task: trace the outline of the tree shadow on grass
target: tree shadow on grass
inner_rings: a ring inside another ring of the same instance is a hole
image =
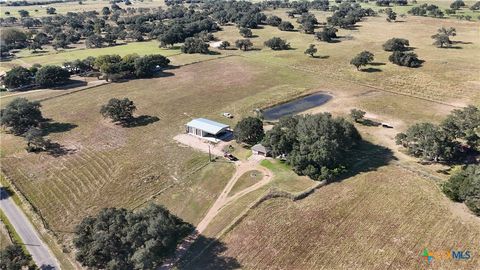
[[[463,49],[463,47],[459,46],[452,46],[448,47],[444,47],[447,49]]]
[[[207,55],[219,55],[222,53],[215,51],[209,51]]]
[[[152,77],[154,78],[170,77],[171,77],[175,75],[175,74],[171,72],[170,72],[163,71],[159,72]]]
[[[51,142],[47,150],[46,151],[48,154],[54,157],[60,157],[66,155],[72,154],[76,152],[76,150],[67,148],[64,146],[60,144],[55,142]]]
[[[335,38],[337,39],[332,39],[328,41],[325,41],[321,40],[321,42],[332,43],[332,44],[339,43],[341,42],[341,38],[339,37]]]
[[[42,123],[42,131],[43,135],[47,135],[51,133],[59,133],[69,131],[77,127],[79,125],[69,123],[51,122],[50,121],[52,120],[47,120],[47,122]]]
[[[13,192],[10,188],[11,187],[0,187],[0,200],[8,199],[9,197],[13,196],[14,193]]]
[[[137,117],[136,117],[131,120],[127,122],[120,123],[121,126],[123,127],[130,128],[134,127],[145,126],[158,121],[160,120],[159,118],[155,116],[142,115]]]
[[[386,63],[378,62],[371,62],[373,63],[369,63],[369,65],[376,66],[381,66],[386,65]]]
[[[381,69],[369,67],[370,68],[365,68],[360,70],[363,72],[371,73],[378,72],[382,72],[382,70]]]
[[[240,263],[234,258],[222,255],[227,249],[226,245],[217,239],[200,235],[181,260],[178,265],[178,269],[184,270],[205,269],[223,269],[227,270],[232,269],[240,269],[241,267]]]
[[[379,122],[368,119],[363,119],[358,122],[359,123],[365,126],[374,126],[376,127],[381,125],[381,123]]]
[[[319,59],[327,59],[331,56],[325,55],[326,56],[314,55],[316,56],[312,56],[312,58]]]
[[[85,86],[87,86],[87,82],[83,80],[77,80],[71,79],[66,82],[65,83],[65,84],[52,87],[49,89],[56,90],[67,90],[73,88]]]
[[[339,177],[331,182],[341,181],[348,178],[356,175],[363,172],[375,171],[379,168],[388,165],[392,161],[397,160],[393,153],[390,149],[383,146],[373,144],[367,141],[361,141],[357,147],[350,152],[347,157],[345,164],[348,171]]]
[[[40,54],[47,53],[50,51],[46,50],[37,50],[35,51],[30,52],[33,54]]]
[[[473,44],[473,42],[469,42],[459,41],[452,41],[452,44],[465,44],[463,45]]]
[[[43,152],[47,153],[47,154],[56,158],[56,157],[60,157],[66,155],[72,154],[76,152],[76,149],[70,149],[58,143],[54,142],[48,141],[48,145],[43,149],[34,149],[28,152],[30,153],[37,154]]]

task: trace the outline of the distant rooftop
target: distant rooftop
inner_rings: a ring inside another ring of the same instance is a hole
[[[270,148],[266,147],[261,144],[258,144],[254,145],[251,149],[251,150],[264,153],[268,153],[270,152]]]
[[[229,128],[229,125],[224,124],[207,119],[203,118],[198,118],[192,120],[186,124],[187,126],[194,127],[194,128],[202,130],[211,134],[215,135],[227,128]]]

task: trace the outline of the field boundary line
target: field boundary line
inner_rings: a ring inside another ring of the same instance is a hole
[[[82,91],[102,86],[107,85],[113,83],[111,82],[106,82],[96,85],[88,86],[84,88],[79,89],[70,91],[65,93],[50,97],[43,98],[38,100],[40,102],[46,101],[65,96],[76,93]],[[217,60],[237,56],[239,55],[226,55],[220,57],[196,61],[184,64],[175,66],[176,67],[182,67],[200,63]],[[180,55],[181,53],[180,54],[176,54],[176,55]]]
[[[232,221],[230,225],[229,225],[224,229],[216,236],[218,239],[222,237],[230,231],[244,219],[250,211],[256,208],[262,204],[262,203],[271,199],[278,198],[285,198],[289,199],[294,202],[306,198],[313,193],[318,189],[326,185],[327,183],[324,179],[324,181],[319,182],[303,191],[295,194],[287,191],[278,189],[276,188],[272,188],[268,189],[265,193],[256,200],[249,205],[244,212],[243,212]]]
[[[65,93],[50,97],[48,97],[41,99],[37,100],[40,102],[51,100],[56,98],[65,96],[76,93],[82,91],[98,87],[110,84],[112,82],[106,82],[96,85],[88,86],[84,88],[79,89],[70,91]]]
[[[71,50],[67,51],[65,50],[61,51],[57,51],[37,54],[35,55],[31,55],[16,57],[12,58],[12,60],[18,60],[23,62],[21,59],[46,56],[62,54],[67,53],[74,53],[78,51],[82,51],[91,49],[92,48],[88,48],[84,47],[86,48],[78,48]],[[119,46],[124,46],[128,45],[132,43],[141,43],[139,42],[126,42],[123,44],[117,44],[114,46],[110,46],[110,49],[111,48]],[[178,52],[178,53],[167,56],[168,57],[183,54],[182,52]],[[141,42],[147,42],[154,41],[154,39],[149,39],[151,40],[145,40]],[[29,64],[25,62],[23,63],[30,66],[33,64]],[[101,47],[104,48],[109,48],[109,47]],[[102,49],[100,48],[95,48],[98,49]],[[76,1],[71,1],[74,2]]]
[[[443,179],[437,176],[431,174],[427,172],[413,167],[414,166],[409,166],[405,164],[399,162],[394,165],[402,169],[428,180],[432,181],[439,192],[443,195],[444,195],[442,188],[442,183],[446,181]]]
[[[225,55],[214,58],[202,60],[194,61],[192,62],[179,65],[175,66],[178,67],[182,67],[191,65],[201,63],[217,60],[223,59],[231,57],[239,56],[241,55],[236,55],[228,54],[230,55]]]

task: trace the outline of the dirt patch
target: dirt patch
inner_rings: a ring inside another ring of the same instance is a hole
[[[124,127],[116,124],[107,119],[104,119],[95,126],[91,135],[83,144],[87,145],[97,151],[107,150],[120,148],[126,145],[127,141],[127,133]]]
[[[190,147],[203,152],[206,153],[210,153],[217,156],[223,157],[224,153],[223,150],[226,145],[228,145],[228,142],[221,142],[214,144],[210,142],[201,139],[192,135],[186,134],[178,134],[180,135],[176,135],[173,139],[181,144],[181,145]]]

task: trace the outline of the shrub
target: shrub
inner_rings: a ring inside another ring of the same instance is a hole
[[[11,69],[12,70],[7,71],[4,79],[4,83],[7,88],[16,88],[25,86],[30,85],[33,81],[32,73],[27,69],[23,67],[19,66]]]
[[[285,50],[290,49],[290,46],[288,42],[287,44],[287,41],[282,39],[278,37],[274,37],[264,42],[264,45],[272,49],[273,50]]]
[[[15,98],[13,101],[6,105],[6,107],[0,111],[0,124],[3,126],[10,127],[12,132],[17,135],[20,135],[24,133],[32,127],[37,127],[44,119],[40,110],[41,105],[38,101],[34,101],[30,102],[25,98]]]
[[[332,27],[326,27],[321,31],[316,33],[316,38],[319,40],[327,42],[331,42],[333,40],[331,39],[337,38],[337,36],[336,34],[338,30],[336,28]]]
[[[367,112],[357,109],[351,109],[350,113],[350,117],[356,122],[358,122],[363,119],[366,113]]]
[[[133,102],[127,98],[121,99],[111,98],[107,104],[102,106],[100,112],[104,118],[108,118],[107,117],[111,118],[113,122],[121,122],[125,123],[129,121],[133,118],[133,112],[137,109]]]
[[[282,23],[282,19],[279,17],[274,15],[270,15],[272,16],[269,16],[265,22],[267,24],[273,26],[278,26]]]
[[[286,21],[282,21],[278,26],[278,29],[282,31],[292,31],[294,28],[293,24],[289,23],[291,22]]]
[[[222,41],[219,46],[218,48],[221,49],[225,50],[226,49],[232,45],[227,41]]]
[[[407,39],[399,38],[394,38],[390,39],[383,44],[383,49],[386,51],[405,51],[409,50],[408,45],[409,47],[409,42]]]
[[[190,37],[186,39],[184,44],[181,48],[182,52],[185,53],[190,54],[195,53],[208,54],[209,52],[209,45],[199,38]]]
[[[314,44],[310,44],[308,48],[304,51],[304,54],[310,55],[312,58],[316,52],[317,54],[317,49]]]
[[[235,45],[238,48],[242,50],[246,51],[252,47],[253,45],[253,43],[248,39],[239,39],[241,40],[236,40]]]
[[[364,66],[373,61],[374,59],[374,55],[370,52],[366,51],[362,51],[362,52],[355,56],[350,62],[350,64],[354,65],[357,69],[358,71],[360,67],[360,66]]]
[[[442,189],[445,194],[451,199],[458,202],[464,202],[470,210],[472,210],[476,215],[480,216],[480,165],[468,165],[455,172],[443,186]]]
[[[251,145],[255,144],[259,142],[263,139],[264,135],[263,123],[260,119],[252,117],[247,117],[238,122],[234,129],[234,136],[237,142],[245,143]]]
[[[389,61],[395,64],[400,66],[404,66],[414,68],[419,67],[422,65],[423,61],[419,59],[418,58],[416,54],[412,52],[408,52],[394,51],[392,55],[389,56]]]
[[[253,36],[251,29],[247,28],[240,28],[239,32],[242,37],[249,38]]]
[[[33,263],[32,259],[30,255],[25,254],[21,246],[17,244],[7,246],[5,249],[0,251],[0,269],[10,269],[14,270],[19,269],[33,269]]]

